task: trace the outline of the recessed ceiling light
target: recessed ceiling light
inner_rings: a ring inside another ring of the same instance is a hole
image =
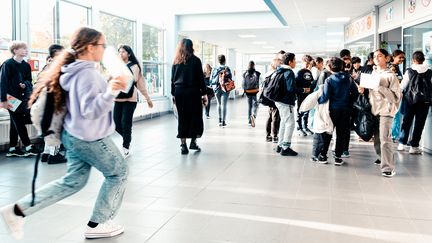
[[[350,17],[335,17],[333,18],[327,18],[326,21],[329,22],[346,22],[350,20]]]
[[[267,44],[267,42],[265,41],[255,41],[253,42],[252,43],[252,44],[261,45]]]
[[[249,34],[239,34],[238,36],[241,38],[255,38],[256,36],[257,35]]]
[[[343,36],[344,32],[327,32],[326,35],[329,36]]]
[[[402,36],[407,37],[412,37],[412,34],[405,34]]]
[[[317,53],[314,55],[319,56],[324,56],[326,54],[322,53]]]

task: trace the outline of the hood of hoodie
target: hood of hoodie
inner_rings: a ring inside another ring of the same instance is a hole
[[[410,67],[414,70],[415,70],[419,73],[425,73],[429,68],[427,65],[423,64],[412,64],[412,67]]]
[[[92,61],[80,60],[75,61],[75,62],[65,65],[61,68],[61,72],[63,73],[60,77],[60,84],[64,90],[69,91],[71,83],[71,81],[70,83],[72,77],[79,72],[83,71],[85,69],[95,69],[96,65],[96,63]]]

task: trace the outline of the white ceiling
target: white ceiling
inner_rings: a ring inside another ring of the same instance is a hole
[[[258,54],[273,53],[281,49],[296,53],[327,54],[333,54],[343,48],[343,26],[349,21],[341,22],[327,22],[327,18],[332,17],[348,17],[352,20],[374,10],[375,5],[379,6],[389,1],[387,0],[271,0],[275,7],[282,17],[287,22],[288,26],[284,26],[280,21],[274,21],[274,26],[267,28],[254,28],[250,26],[244,26],[244,28],[232,29],[227,26],[229,30],[211,29],[211,27],[207,30],[195,30],[180,31],[181,34],[197,39],[228,48],[234,48],[238,51],[245,54]],[[256,9],[262,9],[263,0],[248,0],[243,10],[248,12],[248,8]],[[209,5],[207,1],[198,1],[195,3],[202,6],[205,12],[209,11]],[[254,38],[240,38],[237,34],[251,34],[257,36]],[[218,8],[222,13],[232,9],[228,3],[225,10],[220,9],[223,4],[218,4]],[[267,44],[252,44],[257,41],[265,41]],[[270,11],[268,5],[265,11]],[[253,6],[260,6],[257,8],[253,8]]]

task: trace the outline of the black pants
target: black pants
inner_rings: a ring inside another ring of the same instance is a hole
[[[266,128],[267,136],[271,136],[272,133],[273,135],[273,137],[277,137],[278,135],[280,123],[280,117],[279,110],[275,107],[269,107],[269,115],[266,124]]]
[[[314,133],[313,139],[313,143],[312,156],[317,157],[319,156],[317,155],[321,155],[327,158],[327,154],[329,147],[331,141],[332,135],[325,132],[323,133]]]
[[[401,130],[399,138],[399,143],[407,144],[409,137],[412,124],[415,118],[414,126],[410,142],[409,141],[410,146],[414,147],[418,147],[425,124],[429,110],[429,104],[421,103],[416,103],[418,104],[407,105],[406,111],[402,121]]]
[[[208,94],[208,102],[206,106],[205,107],[205,113],[207,117],[209,117],[211,104],[211,100],[213,97],[214,96],[209,96]]]
[[[335,157],[339,157],[339,159],[346,148],[346,147],[349,142],[350,124],[350,119],[349,121],[350,114],[349,110],[339,109],[330,109],[330,116],[332,120],[333,124],[336,129],[336,140]]]
[[[309,111],[304,112],[300,112],[299,110],[302,103],[306,97],[306,96],[304,97],[299,97],[297,101],[297,120],[296,120],[298,125],[297,130],[304,129],[308,128],[308,123]]]
[[[22,143],[26,146],[30,145],[30,141],[27,130],[25,125],[26,123],[26,119],[22,113],[14,112],[13,112],[9,110],[10,120],[10,136],[9,134],[10,140],[10,147],[17,147],[18,145],[18,135],[21,139]]]
[[[114,119],[116,130],[123,138],[123,147],[127,149],[129,149],[129,148],[131,141],[132,126],[133,120],[133,115],[137,105],[137,102],[115,102],[114,109]]]

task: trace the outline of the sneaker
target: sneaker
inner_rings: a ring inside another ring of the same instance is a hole
[[[41,156],[41,162],[47,162],[49,157],[49,154],[45,153],[44,152]]]
[[[24,217],[15,215],[14,210],[14,204],[10,204],[5,206],[0,209],[0,214],[8,229],[13,238],[19,240],[23,238],[23,228],[25,221]]]
[[[411,147],[409,150],[409,154],[422,154],[422,149],[421,149],[418,147]]]
[[[277,146],[275,150],[278,154],[279,153],[282,151],[282,147],[281,146]]]
[[[125,159],[129,157],[130,155],[130,150],[126,148],[123,147],[123,156]]]
[[[27,154],[19,148],[12,148],[6,153],[6,157],[23,157],[27,156]]]
[[[223,124],[222,119],[219,119],[219,125],[221,128]]]
[[[188,154],[189,151],[186,144],[181,144],[181,154]]]
[[[222,121],[222,125],[221,125],[224,129],[227,125],[225,121],[224,121]]]
[[[266,142],[272,142],[272,137],[268,135],[267,137],[266,135]]]
[[[344,164],[345,163],[341,158],[337,157],[335,159],[334,165],[335,163],[335,166],[340,166]]]
[[[307,134],[303,129],[300,129],[298,130],[299,136],[307,136]]]
[[[311,135],[315,134],[307,127],[304,129],[304,133],[305,132],[310,135]]]
[[[314,156],[312,156],[310,160],[313,162],[318,162],[318,157]]]
[[[109,220],[103,224],[99,224],[94,228],[87,226],[84,234],[86,239],[90,239],[103,238],[112,237],[120,234],[124,232],[124,227],[116,223],[111,220]]]
[[[25,153],[28,155],[26,156],[31,156],[36,155],[40,152],[34,145],[30,145],[26,147],[25,148]]]
[[[404,149],[405,145],[400,143],[399,142],[397,149],[397,151],[404,151]]]
[[[390,171],[388,171],[382,172],[382,176],[387,177],[392,177],[396,174],[394,170]]]
[[[67,162],[67,159],[62,154],[58,153],[57,154],[52,156],[50,155],[48,158],[47,163],[50,164],[58,164]]]
[[[349,158],[350,156],[349,151],[344,151],[341,156],[341,158]]]
[[[278,143],[279,140],[277,136],[273,137],[273,143]]]
[[[255,127],[255,117],[256,116],[252,115],[250,117],[250,123],[252,127]]]
[[[327,157],[320,154],[318,157],[318,161],[315,162],[322,164],[327,164],[328,163],[327,158]]]
[[[191,141],[189,148],[191,150],[197,150],[195,151],[200,152],[201,150],[201,148],[197,145],[196,141]]]
[[[379,159],[378,159],[374,161],[374,164],[379,165],[381,164],[381,160]]]
[[[299,154],[293,150],[289,147],[286,149],[284,149],[279,153],[283,156],[296,156]]]
[[[206,119],[210,119],[210,115],[209,117],[207,114]]]

